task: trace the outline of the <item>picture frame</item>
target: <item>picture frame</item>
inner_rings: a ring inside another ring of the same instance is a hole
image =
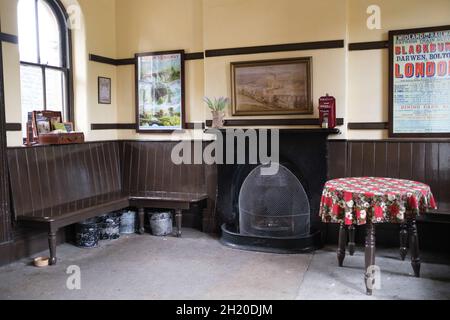
[[[70,132],[74,132],[74,126],[72,122],[65,122],[63,123],[65,127],[67,132],[70,133]]]
[[[232,112],[232,116],[259,116],[282,115],[300,115],[313,114],[312,87],[312,57],[297,57],[299,58],[237,62],[231,63]]]
[[[185,116],[185,54],[184,50],[175,50],[171,51],[166,51],[142,53],[136,54],[135,74],[136,88],[135,94],[136,100],[136,131],[139,133],[168,133],[185,129],[186,125]]]
[[[450,26],[437,26],[435,27],[395,30],[389,32],[389,138],[450,138],[450,49],[448,45],[450,41]]]
[[[112,82],[111,78],[103,77],[98,77],[98,103],[101,104],[111,104],[111,86]]]

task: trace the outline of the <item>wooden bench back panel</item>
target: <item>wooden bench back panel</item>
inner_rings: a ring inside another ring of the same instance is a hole
[[[176,165],[172,162],[171,157],[172,149],[179,142],[145,142],[123,141],[121,143],[122,173],[123,189],[126,194],[135,194],[140,192],[151,191],[181,192],[192,193],[208,193],[205,170],[206,166],[202,164],[195,165],[189,164]]]
[[[114,142],[101,142],[84,144],[57,146],[46,146],[30,148],[8,148],[8,160],[14,211],[17,217],[32,212],[38,212],[43,209],[104,194],[121,191],[121,186],[118,143]]]

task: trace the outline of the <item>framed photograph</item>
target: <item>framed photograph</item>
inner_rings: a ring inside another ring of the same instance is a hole
[[[111,104],[111,80],[110,78],[102,77],[98,77],[98,103],[101,104]]]
[[[247,116],[280,115],[313,114],[312,91],[312,57],[304,57],[299,58],[231,63],[232,98],[233,116]]]
[[[389,62],[390,66],[389,79],[389,136],[394,138],[409,137],[450,137],[450,26],[441,26],[426,28],[390,31],[389,36]]]
[[[184,50],[178,50],[172,51],[136,54],[136,114],[137,132],[144,133],[170,132],[183,129],[185,128],[185,110],[184,93],[185,89],[184,64]]]
[[[74,127],[72,122],[64,122],[63,124],[67,132],[69,133],[74,131]]]

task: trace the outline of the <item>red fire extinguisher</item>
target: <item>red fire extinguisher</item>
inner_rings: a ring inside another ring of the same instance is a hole
[[[319,107],[320,123],[322,127],[323,128],[328,128],[332,129],[336,127],[336,99],[333,97],[326,94],[326,96],[321,97],[319,100]]]

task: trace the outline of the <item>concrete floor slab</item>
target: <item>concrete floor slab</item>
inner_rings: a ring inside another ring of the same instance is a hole
[[[41,269],[31,266],[28,259],[0,268],[0,299],[168,299],[183,300],[206,299],[401,299],[450,299],[450,261],[438,255],[423,255],[422,278],[418,279],[412,277],[412,270],[409,263],[400,261],[395,250],[377,250],[377,262],[382,270],[382,289],[369,298],[364,294],[363,269],[364,262],[362,249],[358,250],[354,257],[347,257],[344,268],[337,268],[335,248],[329,247],[312,254],[300,255],[281,255],[241,251],[222,246],[217,239],[195,230],[186,229],[181,239],[171,237],[167,238],[133,235],[109,242],[102,242],[100,247],[95,249],[81,249],[69,244],[58,246],[59,265]],[[66,284],[68,279],[67,268],[73,264],[81,268],[81,290],[68,290]]]

